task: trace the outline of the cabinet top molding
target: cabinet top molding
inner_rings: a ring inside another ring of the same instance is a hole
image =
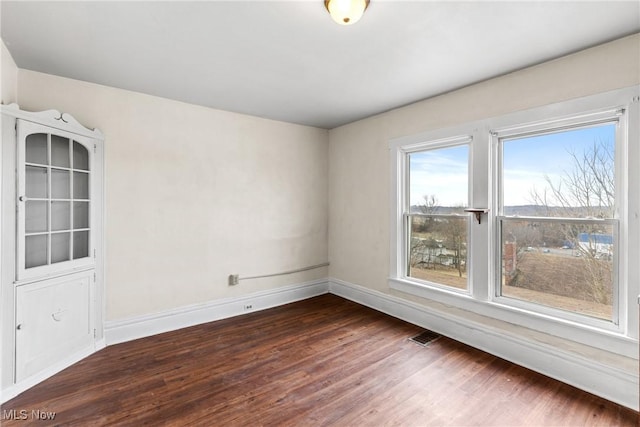
[[[20,109],[19,105],[15,103],[7,105],[1,105],[1,113],[25,120],[47,125],[54,128],[81,135],[100,140],[104,140],[104,134],[98,129],[90,129],[84,126],[68,113],[62,113],[55,109],[37,112],[31,112]]]

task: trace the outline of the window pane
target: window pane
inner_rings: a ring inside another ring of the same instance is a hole
[[[501,234],[502,278],[501,295],[607,320],[612,320],[614,289],[615,225],[598,223],[579,224],[572,222],[503,220]]]
[[[89,231],[81,231],[79,232],[73,232],[73,258],[75,259],[87,257],[89,253]]]
[[[55,201],[51,202],[52,226],[52,231],[66,230],[70,230],[70,202],[63,202]]]
[[[70,199],[70,171],[66,170],[58,170],[51,168],[52,184],[52,198],[57,199]]]
[[[451,216],[410,216],[409,277],[462,289],[467,289],[467,240],[468,218]]]
[[[468,206],[468,162],[469,157],[467,145],[463,145],[413,153],[409,155],[410,167],[409,185],[411,212],[431,214],[447,214],[453,212],[461,212],[463,208]]]
[[[466,259],[467,235],[467,216],[457,217],[449,214],[462,214],[464,209],[468,204],[468,169],[469,149],[468,145],[439,148],[409,154],[409,213],[430,215],[429,216],[410,215],[409,234],[408,276],[414,278],[461,289],[467,289]]]
[[[57,135],[51,135],[51,163],[53,166],[64,167],[70,167],[70,160],[69,139],[61,137]]]
[[[73,169],[89,170],[89,154],[87,149],[81,144],[75,141],[73,143]]]
[[[27,197],[32,198],[48,198],[47,168],[40,167],[26,166],[25,169],[25,192]]]
[[[88,173],[78,172],[74,172],[73,175],[74,182],[73,183],[73,195],[74,199],[89,199],[89,177]]]
[[[25,236],[25,268],[29,268],[47,264],[47,257],[48,235],[37,235],[33,236]]]
[[[48,203],[47,201],[27,201],[25,207],[25,233],[44,232],[48,230],[48,224],[47,207]]]
[[[614,210],[615,186],[614,168],[615,124],[601,125],[507,140],[503,140],[503,215],[590,218],[612,218]]]
[[[51,235],[51,262],[54,263],[70,260],[70,233],[57,233]]]
[[[47,142],[47,134],[41,133],[26,135],[25,157],[27,163],[34,163],[44,165],[48,165]]]
[[[74,229],[89,228],[89,202],[74,202]]]

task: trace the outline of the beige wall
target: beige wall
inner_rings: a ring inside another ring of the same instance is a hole
[[[227,275],[234,273],[244,276],[273,273],[321,263],[327,260],[327,204],[328,132],[323,130],[210,109],[141,94],[24,70],[19,70],[20,106],[28,110],[56,109],[70,113],[84,125],[101,129],[105,135],[106,169],[106,286],[107,320],[115,320],[307,281],[328,276],[326,268],[281,277],[244,281],[233,287],[227,286]]]
[[[24,70],[19,71],[19,102],[24,109],[36,110],[54,108],[69,112],[88,127],[98,127],[106,134],[107,238],[107,320],[113,320],[256,291],[327,276],[326,269],[277,278],[246,282],[230,289],[226,284],[228,274],[250,275],[275,272],[322,262],[330,254],[329,276],[383,292],[407,297],[388,290],[389,246],[389,161],[387,144],[390,139],[640,83],[639,34],[334,129],[328,135],[326,131],[210,109]],[[330,228],[327,236],[327,211]],[[327,200],[327,169],[329,193]]]
[[[486,118],[525,109],[633,85],[640,83],[640,35],[634,35],[562,58],[487,81],[334,129],[330,131],[329,165],[330,189],[329,234],[330,276],[339,279],[379,291],[407,298],[405,294],[390,291],[388,284],[390,247],[390,165],[388,143],[390,139]],[[410,298],[424,304],[431,304],[424,300]]]
[[[10,53],[7,49],[3,41],[0,38],[0,103],[6,105],[17,101],[18,69]]]

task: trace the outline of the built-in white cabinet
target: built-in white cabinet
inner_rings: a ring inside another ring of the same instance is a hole
[[[0,312],[2,343],[0,388],[3,401],[101,347],[103,306],[103,213],[103,137],[100,131],[85,128],[71,116],[54,110],[35,113],[25,111],[14,104],[2,107],[1,219],[2,241],[0,248],[1,308]]]
[[[16,288],[16,381],[20,382],[64,360],[71,355],[93,345],[93,330],[93,271],[87,271],[54,279],[39,281]]]

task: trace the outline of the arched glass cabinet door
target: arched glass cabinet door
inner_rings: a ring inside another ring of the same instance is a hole
[[[92,171],[94,144],[92,139],[18,119],[18,209],[17,270],[18,280],[64,273],[68,271],[94,265],[92,243]]]

